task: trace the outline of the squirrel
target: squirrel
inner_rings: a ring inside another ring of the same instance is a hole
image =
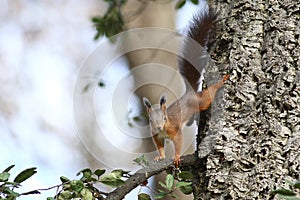
[[[160,108],[154,108],[146,97],[143,97],[143,101],[149,118],[150,130],[152,134],[152,138],[159,154],[154,160],[158,161],[165,158],[164,143],[166,138],[170,140],[174,143],[175,148],[174,165],[178,168],[182,146],[182,127],[186,125],[189,120],[197,113],[208,109],[210,106],[218,90],[222,87],[224,83],[229,77],[227,74],[221,81],[211,85],[202,91],[198,93],[199,80],[202,69],[204,69],[206,62],[198,62],[195,67],[188,61],[184,58],[198,59],[205,56],[204,52],[195,51],[192,43],[196,41],[201,47],[210,48],[211,44],[210,39],[216,29],[217,13],[213,8],[208,8],[201,13],[199,13],[192,18],[191,24],[187,32],[188,40],[185,40],[183,46],[183,56],[179,57],[178,65],[180,73],[185,80],[186,90],[183,96],[174,102],[167,108],[166,103],[166,99],[163,95],[160,99]]]

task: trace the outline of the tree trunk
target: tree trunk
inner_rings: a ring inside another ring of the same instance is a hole
[[[210,117],[206,127],[197,137],[203,136],[205,130],[206,137],[198,147],[198,155],[200,159],[195,170],[197,183],[194,194],[194,199],[273,199],[271,191],[278,188],[287,187],[285,180],[295,181],[300,179],[299,175],[300,167],[300,85],[300,74],[299,70],[300,60],[299,36],[300,32],[300,5],[298,1],[291,0],[281,1],[246,0],[234,1],[211,1],[212,6],[216,7],[220,12],[222,20],[218,21],[221,27],[217,36],[217,44],[212,56],[218,69],[223,69],[230,66],[233,70],[230,80],[226,82],[224,89],[219,95],[209,113]]]
[[[136,67],[142,66],[149,63],[153,65],[158,64],[174,68],[172,74],[162,74],[163,78],[168,82],[168,89],[179,93],[183,88],[178,88],[178,79],[173,78],[177,75],[177,55],[157,48],[155,49],[148,49],[144,48],[142,49],[136,49],[126,54],[129,63],[137,88],[134,92],[140,97],[147,96],[149,100],[153,102],[158,100],[161,95],[166,89],[164,85],[155,84],[149,85],[138,85],[141,82],[149,77],[156,77],[159,73],[150,74],[144,71],[132,70]],[[136,14],[132,16],[129,15],[126,25],[127,29],[130,30],[136,28],[150,27],[161,28],[171,30],[175,30],[175,15],[174,4],[170,3],[163,3],[155,1],[149,1],[129,0],[123,12],[128,13],[133,13],[140,8],[140,11]],[[129,33],[125,41],[124,47],[130,49],[139,41],[133,34],[133,36]],[[150,34],[146,37],[153,37],[147,39],[157,41],[165,45],[168,43],[168,38],[156,37],[156,34]],[[173,50],[178,48],[175,44],[167,44],[170,45],[174,45]],[[176,100],[173,96],[171,100]]]

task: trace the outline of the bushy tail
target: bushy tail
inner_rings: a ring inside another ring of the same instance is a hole
[[[204,11],[200,12],[194,16],[189,27],[188,31],[187,36],[184,41],[183,48],[181,55],[178,62],[181,75],[185,78],[185,81],[187,89],[190,89],[191,86],[194,91],[197,91],[202,70],[204,69],[208,60],[207,51],[211,47],[216,27],[217,13],[214,9],[210,8],[206,8]]]

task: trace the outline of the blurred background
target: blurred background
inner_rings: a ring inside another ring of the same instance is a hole
[[[86,60],[97,47],[108,40],[102,37],[98,41],[93,40],[96,33],[91,21],[92,17],[103,14],[108,6],[101,0],[73,1],[0,0],[0,153],[0,171],[12,164],[17,165],[10,171],[13,175],[29,167],[37,167],[38,173],[26,181],[20,191],[28,191],[34,189],[46,188],[60,183],[59,176],[65,176],[71,178],[76,178],[76,173],[83,168],[112,168],[118,166],[127,170],[133,170],[132,159],[138,155],[130,157],[115,155],[110,150],[111,143],[123,141],[127,145],[135,145],[127,142],[120,136],[111,135],[111,141],[107,135],[109,143],[104,144],[100,137],[92,138],[93,134],[89,134],[90,144],[82,141],[82,127],[86,134],[94,132],[93,128],[100,125],[103,132],[108,133],[116,132],[113,120],[106,122],[109,110],[105,109],[105,104],[99,105],[90,105],[88,101],[82,104],[83,111],[89,105],[95,107],[96,118],[83,117],[84,121],[74,120],[74,112],[73,103],[75,83]],[[111,71],[107,72],[104,81],[104,87],[99,87],[96,92],[92,90],[96,99],[108,100],[113,98],[115,86],[124,78],[124,74],[130,74],[130,59],[123,58],[113,63]],[[174,4],[170,3],[176,20],[174,29],[181,32],[197,7],[189,3],[177,12],[174,8]],[[55,196],[55,189],[44,192],[40,195],[32,195],[28,197],[22,197],[19,199],[45,199],[46,196]],[[125,82],[123,91],[129,93],[135,82],[135,77],[128,75]],[[97,84],[99,80],[99,74],[93,74],[86,78],[86,84]],[[134,110],[136,101],[138,106],[139,92],[128,105],[128,110]],[[102,146],[99,151],[92,150],[92,146]],[[124,122],[128,122],[128,115],[124,112]],[[96,156],[94,152],[98,152],[101,157]],[[112,163],[108,160],[118,160]]]

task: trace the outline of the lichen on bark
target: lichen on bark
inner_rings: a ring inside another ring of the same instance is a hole
[[[216,63],[222,67],[229,66],[234,69],[230,79],[219,96],[223,97],[215,102],[212,109],[217,109],[210,121],[208,135],[213,135],[213,142],[210,141],[211,150],[207,158],[205,177],[199,177],[208,181],[207,190],[203,190],[207,199],[266,199],[273,198],[271,191],[283,187],[288,187],[286,180],[295,181],[300,179],[300,88],[299,72],[300,60],[300,3],[292,0],[280,1],[271,0],[267,1],[262,0],[248,1],[243,0],[239,1],[211,1],[210,5],[219,8],[222,19],[216,47],[212,56]],[[195,199],[203,199],[204,195],[199,192],[195,195]],[[199,149],[203,148],[204,144],[200,144]],[[203,156],[199,150],[199,156]]]

